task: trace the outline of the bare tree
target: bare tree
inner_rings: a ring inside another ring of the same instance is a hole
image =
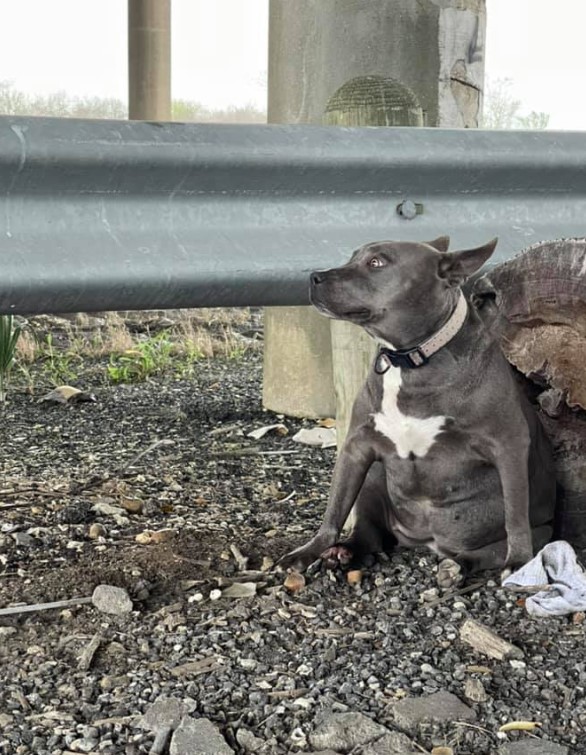
[[[546,129],[549,123],[549,113],[532,111],[525,115],[521,115],[522,101],[513,97],[511,90],[513,82],[509,79],[497,79],[492,81],[488,79],[486,84],[484,101],[483,114],[480,127],[488,129]]]

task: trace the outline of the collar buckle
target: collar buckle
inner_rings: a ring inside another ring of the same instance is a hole
[[[412,349],[402,350],[393,350],[385,347],[381,347],[377,356],[374,367],[376,373],[383,375],[391,366],[395,367],[411,369],[418,368],[428,363],[429,359],[419,346]]]

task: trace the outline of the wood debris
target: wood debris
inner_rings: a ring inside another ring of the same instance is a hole
[[[489,698],[481,681],[476,678],[469,677],[465,679],[464,692],[464,696],[469,700],[477,703],[484,702]]]
[[[0,616],[19,615],[17,614],[55,609],[78,605],[92,602],[92,597],[80,597],[52,602],[26,605],[18,605],[0,609]]]
[[[197,660],[184,663],[169,669],[170,673],[177,678],[188,676],[196,676],[209,673],[217,669],[222,665],[221,659],[216,656],[210,656]]]
[[[471,619],[467,619],[462,626],[460,630],[460,639],[470,645],[479,652],[499,660],[512,659],[520,659],[524,657],[524,653],[521,649],[509,642],[503,639],[487,627]]]
[[[171,529],[163,529],[158,531],[146,530],[137,534],[135,538],[135,542],[142,544],[160,544],[172,540],[175,536],[175,532]]]
[[[240,582],[233,584],[222,591],[222,597],[227,598],[240,598],[251,597],[256,594],[257,586],[256,582]]]
[[[101,633],[97,632],[83,650],[79,657],[78,668],[81,671],[88,671],[91,665],[94,657],[103,639]]]
[[[239,571],[244,571],[247,569],[249,558],[243,555],[237,545],[231,543],[230,550],[233,555],[237,565]]]

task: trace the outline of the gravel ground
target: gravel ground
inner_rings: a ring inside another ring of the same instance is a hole
[[[277,417],[261,409],[261,354],[252,352],[236,359],[201,360],[190,380],[163,375],[138,385],[105,386],[95,382],[96,365],[88,365],[75,384],[96,394],[97,402],[63,406],[41,403],[26,393],[13,392],[0,420],[0,608],[90,597],[98,584],[123,588],[132,600],[132,611],[110,614],[87,602],[49,610],[0,616],[0,752],[10,755],[86,752],[121,754],[149,753],[295,752],[414,753],[451,748],[456,755],[500,753],[586,753],[586,664],[583,617],[541,620],[528,618],[521,600],[498,587],[496,574],[478,574],[463,591],[445,594],[435,588],[436,557],[422,550],[379,555],[364,566],[359,584],[350,585],[347,574],[313,569],[299,592],[290,592],[272,564],[288,550],[302,543],[317,527],[325,505],[335,451],[304,446],[291,440],[296,430],[316,423]],[[460,640],[459,629],[470,616],[523,650],[522,660],[496,660],[482,655]],[[246,436],[248,431],[282,420],[289,434],[270,433],[258,441]],[[541,723],[533,730],[498,732],[501,725],[517,720]],[[184,718],[167,751],[170,730]]]

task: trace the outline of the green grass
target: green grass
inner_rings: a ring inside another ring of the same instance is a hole
[[[76,366],[83,362],[82,356],[73,349],[67,349],[65,350],[55,347],[52,336],[49,332],[45,337],[44,342],[40,343],[39,350],[40,356],[43,362],[43,371],[50,382],[55,386],[66,384],[73,382],[78,378],[78,370]]]
[[[109,380],[113,383],[130,383],[143,382],[152,375],[162,372],[170,366],[173,348],[173,344],[164,333],[151,338],[120,354],[111,355],[107,370]]]
[[[0,403],[5,403],[10,375],[14,362],[15,353],[18,340],[22,331],[22,326],[15,323],[12,315],[0,315]]]

